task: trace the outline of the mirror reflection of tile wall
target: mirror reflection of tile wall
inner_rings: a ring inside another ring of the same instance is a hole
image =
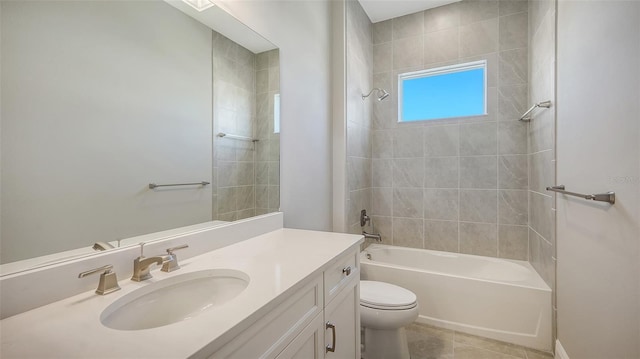
[[[275,211],[279,209],[279,134],[274,134],[274,96],[279,93],[279,53],[277,49],[256,54],[214,31],[213,40],[213,68],[214,134],[222,133],[256,139],[257,141],[244,140],[214,136],[213,182],[213,219],[231,221],[250,217]]]

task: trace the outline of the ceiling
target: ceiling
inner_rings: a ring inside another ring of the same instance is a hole
[[[456,2],[461,0],[358,0],[372,22],[374,23],[409,14],[437,7]]]
[[[251,29],[217,6],[211,6],[200,12],[196,10],[190,5],[181,0],[164,0],[165,2],[219,33],[230,39],[256,54],[276,48],[276,46]]]

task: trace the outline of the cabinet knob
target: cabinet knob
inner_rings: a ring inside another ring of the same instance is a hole
[[[351,274],[351,270],[352,272],[351,266],[350,266],[343,268],[342,273],[346,274],[346,276],[349,276]]]

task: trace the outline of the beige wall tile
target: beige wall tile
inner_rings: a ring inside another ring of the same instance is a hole
[[[392,70],[393,52],[392,42],[388,42],[386,43],[378,44],[373,46],[373,72],[374,74],[391,71]]]
[[[464,156],[489,155],[493,155],[497,154],[497,122],[487,122],[489,123],[465,124],[460,124],[460,155]]]
[[[554,180],[555,164],[553,161],[553,151],[551,150],[544,151],[535,153],[529,156],[530,170],[529,169],[530,190],[540,193],[547,193],[546,188],[550,186],[555,185]]]
[[[461,25],[465,25],[476,22],[490,19],[497,18],[499,13],[498,0],[465,0],[460,3],[460,21]]]
[[[460,25],[460,3],[454,3],[424,11],[424,29],[426,33],[457,27]]]
[[[419,248],[423,248],[423,219],[399,218],[393,218],[393,244],[399,246]]]
[[[430,64],[458,59],[459,55],[459,44],[458,27],[454,28],[428,33],[424,35],[424,64]]]
[[[417,157],[422,158],[424,155],[424,148],[423,129],[422,127],[412,128],[399,128],[393,131],[393,157],[398,158]]]
[[[499,15],[501,16],[508,15],[516,13],[528,11],[528,0],[499,0]]]
[[[499,52],[499,77],[500,85],[511,85],[526,84],[528,81],[528,51],[526,47],[524,48],[520,48],[509,50]]]
[[[372,161],[372,187],[392,187],[393,183],[393,160],[389,159],[375,159],[375,157]]]
[[[498,50],[498,19],[497,18],[475,23],[474,23],[460,27],[460,57],[468,57],[483,54],[495,52]]]
[[[418,218],[423,219],[423,188],[393,188],[393,210],[392,215],[395,217]]]
[[[460,188],[494,189],[497,188],[497,156],[478,156],[476,157],[460,157]]]
[[[530,227],[543,237],[546,240],[551,243],[555,243],[554,236],[554,214],[552,210],[552,197],[529,191],[529,223]]]
[[[459,212],[460,221],[488,223],[497,223],[497,190],[460,190],[460,208]]]
[[[424,188],[459,188],[459,157],[432,157],[430,158],[425,158],[425,163]]]
[[[502,258],[520,260],[528,261],[528,251],[529,247],[528,242],[528,226],[499,225],[498,228],[498,256]]]
[[[447,220],[458,220],[459,204],[459,193],[458,189],[424,189],[424,219]]]
[[[439,156],[458,156],[459,152],[459,125],[451,125],[449,126],[432,126],[424,128],[424,153],[426,157]]]
[[[527,191],[521,190],[498,190],[498,223],[502,224],[517,225],[528,225],[528,195]]]
[[[553,246],[534,231],[530,229],[529,234],[529,260],[532,265],[540,275],[550,288],[554,288],[555,278],[555,263],[553,259]]]
[[[498,117],[499,121],[517,121],[528,108],[527,94],[528,92],[527,85],[507,85],[498,87]]]
[[[506,50],[518,48],[525,48],[528,44],[528,13],[524,12],[501,17],[500,16],[499,27],[499,46],[500,50]]]
[[[424,16],[423,12],[419,12],[395,18],[392,19],[392,24],[393,40],[403,39],[408,37],[412,37],[423,34],[424,30],[423,23],[424,25]]]
[[[424,247],[427,249],[452,252],[458,252],[458,221],[424,220]]]
[[[526,122],[518,121],[512,121],[506,122],[498,122],[498,155],[527,154],[527,128],[528,126]]]
[[[392,214],[393,190],[390,187],[388,188],[372,188],[372,201],[371,214],[378,216],[385,216],[390,217]]]
[[[422,188],[424,181],[424,167],[422,158],[418,158],[414,159],[393,159],[393,187],[405,187]]]
[[[373,40],[373,45],[391,41],[392,39],[392,20],[388,20],[372,24]]]
[[[527,155],[506,155],[498,157],[498,188],[503,189],[528,189],[528,160]]]
[[[479,255],[494,257],[497,257],[497,225],[495,224],[474,223],[460,222],[459,231],[460,249],[460,253]]]
[[[393,41],[393,70],[412,68],[410,67],[421,66],[423,63],[423,35],[409,37]]]

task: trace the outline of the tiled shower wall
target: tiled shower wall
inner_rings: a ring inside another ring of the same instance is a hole
[[[555,184],[555,59],[556,7],[555,0],[529,1],[529,37],[531,52],[529,58],[530,87],[529,104],[552,100],[552,107],[548,109],[539,109],[533,113],[533,118],[529,124],[528,139],[528,149],[530,169],[529,210],[529,260],[536,270],[550,287],[554,290],[554,299],[553,308],[556,313],[555,292],[556,245],[555,236],[555,204],[554,195],[544,189]]]
[[[253,137],[256,108],[256,86],[255,55],[250,51],[222,35],[213,31],[213,101],[214,105],[213,122],[214,134],[223,133],[249,137]],[[213,218],[228,221],[255,216],[255,152],[252,142],[214,136],[213,177]]]
[[[527,124],[516,120],[527,109],[528,93],[528,7],[526,1],[497,1],[468,0],[373,24],[373,86],[387,89],[392,95],[383,102],[373,101],[372,131],[371,210],[375,232],[381,233],[384,241],[389,244],[524,260],[528,260],[528,175]],[[483,59],[488,61],[488,116],[397,124],[397,74],[402,73]]]
[[[273,134],[273,95],[279,92],[279,54],[277,49],[262,53],[256,54],[218,33],[213,31],[213,109],[214,148],[213,165],[213,219],[231,221],[279,210],[279,134]],[[220,132],[252,138],[258,138],[258,143],[215,136]]]
[[[276,49],[256,54],[256,138],[260,141],[256,142],[256,171],[255,175],[256,185],[256,215],[278,211],[280,206],[280,177],[279,173],[280,165],[279,159],[280,139],[280,133],[274,133],[274,109],[275,95],[280,93],[279,84],[279,50]]]
[[[371,210],[372,163],[371,158],[371,142],[372,104],[375,94],[363,101],[362,95],[371,91],[373,58],[371,23],[358,1],[350,0],[346,3],[346,17],[347,27],[346,36],[347,56],[346,60],[347,72],[346,100],[347,114],[347,182],[348,196],[346,206],[348,213],[347,223],[349,232],[359,234],[362,230],[359,223],[360,209]]]

